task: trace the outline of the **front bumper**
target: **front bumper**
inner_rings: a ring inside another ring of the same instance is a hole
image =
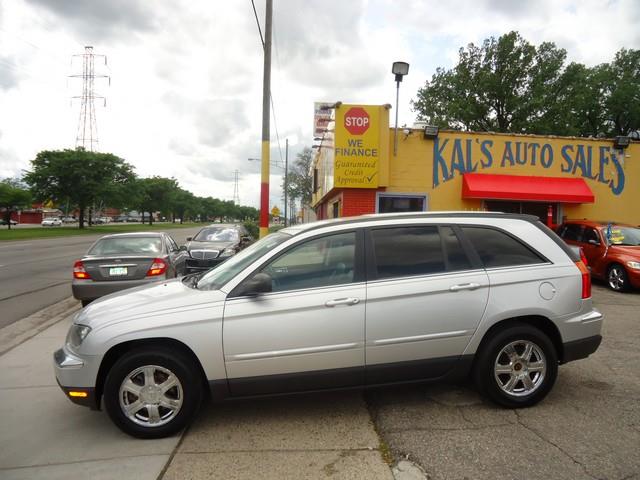
[[[67,398],[74,403],[91,408],[93,410],[98,410],[100,406],[99,402],[100,398],[96,395],[95,380],[99,363],[95,357],[90,357],[86,359],[81,358],[69,352],[64,348],[62,348],[53,353],[53,358],[54,370],[57,382]]]
[[[112,293],[158,281],[166,280],[166,278],[163,274],[162,276],[152,277],[136,280],[125,280],[117,281],[113,280],[107,281],[79,280],[73,280],[72,285],[72,292],[75,299],[82,300],[93,300]]]
[[[208,259],[204,260],[198,259],[188,258],[185,263],[187,273],[202,272],[208,270],[217,266],[229,257],[224,258]]]
[[[626,269],[628,276],[628,277],[632,286],[637,289],[640,289],[640,270],[628,268]]]

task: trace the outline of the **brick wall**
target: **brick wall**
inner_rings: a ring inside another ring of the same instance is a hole
[[[376,190],[368,189],[344,189],[342,193],[343,194],[342,201],[342,217],[355,216],[365,214],[375,213],[376,207]]]

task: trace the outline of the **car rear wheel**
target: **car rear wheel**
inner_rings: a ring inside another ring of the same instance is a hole
[[[535,404],[542,400],[552,388],[557,376],[558,363],[556,350],[549,338],[541,331],[526,324],[515,324],[501,331],[496,332],[483,346],[476,360],[474,368],[474,379],[479,390],[496,403],[509,408],[527,407]]]
[[[623,266],[619,264],[614,264],[609,267],[607,274],[607,283],[610,288],[615,291],[622,292],[627,290],[629,285],[628,276]]]
[[[202,398],[202,385],[196,367],[190,359],[180,351],[174,349],[146,348],[127,353],[117,361],[110,371],[105,381],[104,392],[105,407],[113,422],[127,434],[140,438],[159,438],[171,435],[183,429],[194,418]]]

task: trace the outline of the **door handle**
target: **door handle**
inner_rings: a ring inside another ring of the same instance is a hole
[[[359,303],[359,299],[357,298],[349,297],[351,298],[345,298],[329,300],[325,302],[325,306],[328,307],[332,307],[342,305],[354,305]]]
[[[449,288],[450,291],[454,292],[466,290],[474,290],[478,289],[481,285],[477,283],[465,283],[467,284],[462,284],[454,285]]]

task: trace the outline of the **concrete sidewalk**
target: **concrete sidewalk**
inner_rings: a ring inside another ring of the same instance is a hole
[[[72,315],[77,309],[77,303],[69,299],[0,330],[0,417],[3,423],[0,438],[0,479],[65,479],[79,477],[95,479],[132,478],[138,480],[220,478],[236,479],[253,478],[315,478],[394,479],[379,450],[379,442],[362,396],[357,393],[339,393],[246,401],[220,405],[206,405],[197,420],[185,435],[159,440],[138,440],[125,435],[113,425],[104,411],[96,412],[74,405],[65,398],[56,383],[52,368],[52,352],[63,344]]]

